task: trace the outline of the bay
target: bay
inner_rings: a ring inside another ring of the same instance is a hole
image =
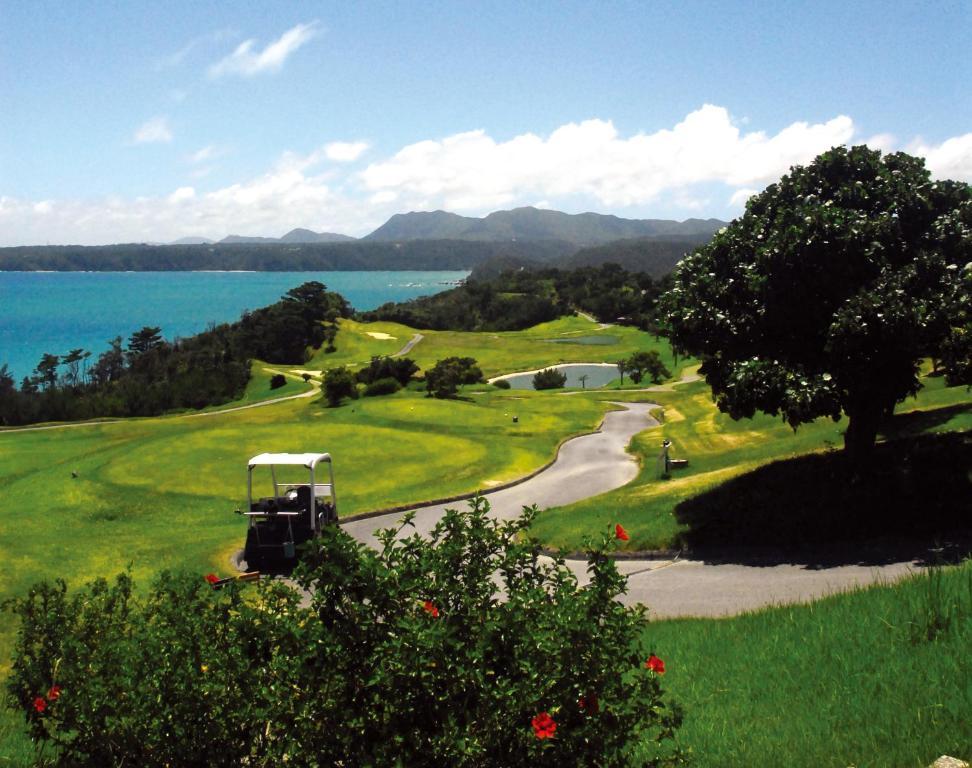
[[[210,324],[238,320],[242,312],[271,304],[293,287],[314,279],[345,296],[355,309],[365,311],[390,301],[401,301],[446,290],[469,275],[467,271],[336,271],[332,272],[0,272],[0,365],[7,363],[17,383],[32,372],[43,353],[62,355],[74,348],[90,350],[94,358],[107,348],[108,340],[120,335],[124,340],[144,326],[159,326],[167,340],[203,332]]]

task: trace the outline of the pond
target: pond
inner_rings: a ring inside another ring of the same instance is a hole
[[[552,339],[544,339],[545,342],[550,343],[578,344],[583,345],[611,345],[619,343],[620,339],[616,336],[604,335],[596,336],[577,336]]]
[[[618,368],[612,364],[594,364],[574,363],[549,366],[567,375],[567,381],[565,385],[568,388],[581,388],[580,375],[587,375],[586,388],[601,388],[613,380],[619,378]],[[533,380],[534,372],[529,372],[497,377],[509,381],[512,389],[533,389]]]

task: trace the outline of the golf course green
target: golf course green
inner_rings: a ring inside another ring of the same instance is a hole
[[[565,438],[594,429],[615,399],[660,403],[663,423],[636,436],[629,450],[642,462],[639,477],[629,485],[599,497],[540,514],[534,533],[550,545],[577,550],[587,537],[621,521],[631,536],[625,547],[636,550],[671,546],[683,529],[673,513],[680,502],[774,460],[840,447],[843,424],[819,421],[795,431],[768,415],[737,423],[716,411],[705,383],[688,381],[651,388],[615,382],[603,390],[573,393],[501,390],[486,384],[465,387],[457,400],[431,399],[417,384],[388,397],[362,398],[328,409],[315,392],[320,372],[336,366],[362,367],[375,355],[395,354],[419,331],[404,325],[344,320],[333,353],[317,352],[307,363],[284,366],[253,362],[253,378],[242,401],[204,413],[0,432],[0,476],[5,512],[0,518],[0,555],[5,565],[0,600],[21,595],[39,579],[63,578],[71,585],[130,568],[139,584],[163,568],[227,573],[231,554],[242,546],[246,523],[232,512],[245,499],[246,459],[261,452],[327,451],[333,456],[341,516],[491,488],[528,474],[550,461]],[[584,318],[568,317],[519,332],[475,333],[428,331],[409,354],[424,370],[447,356],[475,357],[486,377],[564,362],[614,362],[639,350],[657,350],[676,379],[693,372],[694,360],[675,361],[666,345],[631,327],[602,328]],[[901,412],[937,411],[944,415],[927,428],[932,431],[967,431],[972,425],[972,395],[964,388],[946,388],[940,377],[926,377],[920,397],[901,406]],[[23,763],[32,753],[16,713],[0,714],[0,762]],[[665,480],[659,477],[656,460],[662,439],[673,441],[673,456],[689,458],[689,466]],[[0,679],[7,676],[15,627],[7,620],[0,623]],[[572,335],[587,339],[604,334],[609,343],[549,343]],[[287,384],[271,391],[268,381],[274,372],[285,373]],[[661,635],[667,653],[679,653],[672,631]],[[282,397],[289,399],[260,407],[238,408]]]

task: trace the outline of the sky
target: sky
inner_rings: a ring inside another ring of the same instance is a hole
[[[934,176],[972,181],[972,2],[590,2],[238,2],[59,2],[0,0],[0,245],[166,242],[185,236],[280,235],[296,227],[362,236],[398,212],[442,209],[475,216],[523,205],[642,218],[732,218],[742,212],[747,197],[832,146],[859,144],[922,155]]]

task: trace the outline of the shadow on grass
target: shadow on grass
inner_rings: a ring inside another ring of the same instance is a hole
[[[972,433],[947,433],[904,437],[877,445],[872,470],[866,477],[856,477],[841,450],[776,462],[731,480],[714,489],[680,503],[674,511],[679,522],[688,528],[680,538],[694,556],[711,561],[755,564],[800,563],[817,568],[852,563],[873,565],[910,559],[931,562],[961,558],[972,548]],[[906,422],[906,427],[918,429],[916,413],[914,423]]]
[[[896,415],[883,432],[888,439],[895,439],[910,436],[914,436],[931,431],[936,428],[945,424],[960,414],[972,412],[972,403],[961,403],[938,408],[927,411],[919,410]]]

